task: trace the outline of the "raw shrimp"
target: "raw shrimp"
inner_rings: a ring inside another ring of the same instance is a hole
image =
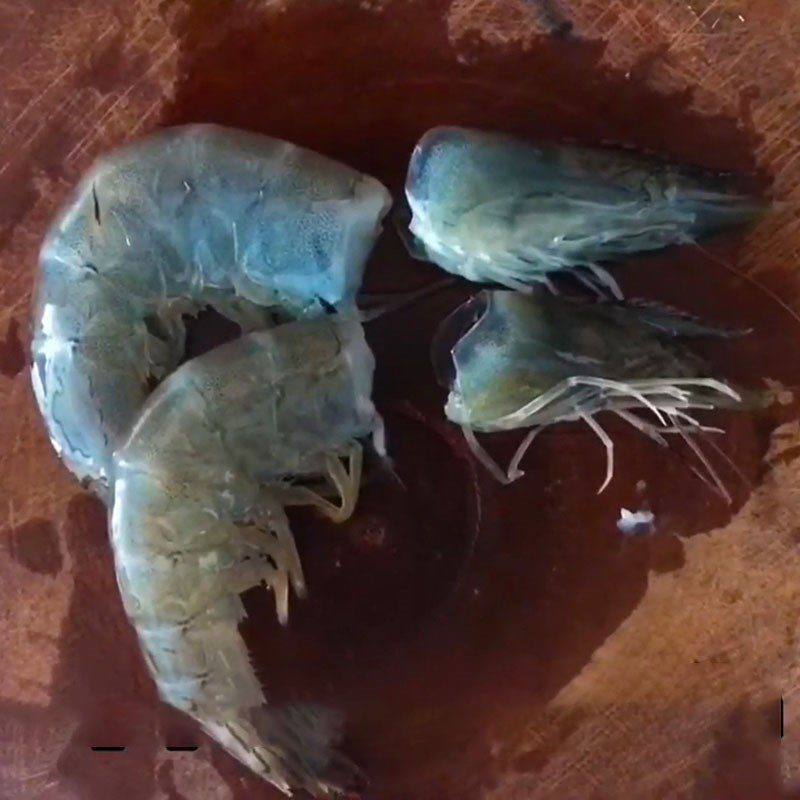
[[[692,435],[721,430],[704,426],[689,412],[695,409],[733,408],[741,405],[741,392],[712,376],[704,362],[677,339],[686,336],[730,336],[742,333],[705,326],[698,320],[654,305],[640,307],[612,302],[591,302],[561,299],[544,292],[528,295],[499,290],[482,292],[457,310],[440,327],[433,347],[439,379],[451,386],[444,413],[461,427],[474,453],[499,481],[509,483],[524,475],[519,463],[539,430],[557,422],[583,420],[607,448],[607,470],[601,493],[613,476],[613,442],[595,418],[600,411],[610,411],[661,445],[666,445],[664,434],[679,434],[697,456],[719,492],[727,498],[727,491]],[[504,472],[478,442],[474,433],[520,429],[530,429]],[[633,413],[634,409],[650,412],[655,422]]]
[[[412,252],[457,275],[476,282],[492,283],[527,292],[533,282],[549,284],[551,273],[567,271],[599,294],[622,296],[614,278],[597,263],[696,239],[753,220],[763,208],[763,202],[735,190],[733,178],[680,167],[625,151],[531,144],[505,135],[455,127],[438,127],[427,132],[418,143],[411,158],[405,190],[412,215],[410,226]]]
[[[306,593],[303,575],[284,508],[288,505],[313,505],[337,522],[351,516],[359,491],[362,451],[358,439],[372,435],[381,452],[382,423],[370,400],[374,362],[359,322],[336,316],[293,322],[246,336],[189,361],[169,376],[147,400],[126,442],[115,454],[115,483],[111,528],[117,575],[125,607],[137,631],[151,672],[165,701],[197,718],[207,732],[243,763],[287,793],[301,787],[317,795],[344,788],[357,775],[354,767],[334,752],[337,725],[333,711],[311,707],[274,708],[267,705],[236,624],[245,616],[239,593],[263,583],[273,589],[280,621],[287,620],[290,583],[299,595]],[[338,505],[330,500],[330,489],[341,498]]]
[[[53,225],[43,245],[34,319],[32,381],[54,447],[72,472],[101,493],[108,487],[112,450],[129,429],[154,380],[161,379],[178,365],[184,350],[183,315],[210,305],[249,331],[268,325],[275,307],[288,316],[315,315],[332,306],[342,310],[353,305],[365,263],[391,201],[387,190],[376,180],[314,152],[266,136],[209,125],[195,125],[164,130],[101,159],[85,177],[68,205]]]

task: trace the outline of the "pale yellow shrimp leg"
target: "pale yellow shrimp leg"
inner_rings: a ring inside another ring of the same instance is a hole
[[[326,457],[328,476],[341,497],[341,505],[337,506],[322,498],[321,510],[335,522],[344,522],[352,516],[358,497],[361,479],[363,460],[363,452],[359,443],[353,441],[347,448],[345,456],[349,462],[347,471],[338,455],[330,455]]]
[[[361,445],[357,442],[352,442],[345,449],[343,454],[334,453],[325,455],[325,463],[328,478],[341,500],[340,504],[333,503],[311,488],[303,486],[282,486],[278,491],[281,501],[288,506],[295,505],[299,506],[310,505],[317,508],[335,523],[342,523],[352,516],[358,497],[362,472],[363,456]],[[348,462],[347,469],[343,464],[341,458],[346,458]]]
[[[252,524],[238,526],[243,542],[252,542],[256,548],[263,548],[265,539],[275,541],[282,554],[289,579],[298,596],[306,597],[307,591],[301,563],[289,522],[279,499],[272,492],[262,491],[257,505],[252,511]],[[275,594],[278,614],[282,624],[287,620],[281,616],[281,608],[287,609],[287,605],[281,606],[277,588]],[[288,594],[286,594],[286,604],[288,604]]]
[[[264,585],[272,588],[275,598],[277,616],[282,626],[288,622],[289,591],[290,579],[299,597],[305,596],[306,588],[298,555],[286,520],[286,529],[293,546],[288,553],[290,561],[284,570],[279,568],[276,555],[270,551],[268,544],[274,542],[278,549],[284,546],[283,538],[276,529],[279,526],[272,526],[267,530],[256,525],[237,526],[237,536],[240,546],[238,556],[242,559],[232,566],[226,576],[227,589],[233,593],[240,594],[255,586]]]

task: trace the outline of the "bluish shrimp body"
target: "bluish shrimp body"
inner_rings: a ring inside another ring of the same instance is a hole
[[[36,397],[55,449],[76,476],[107,492],[112,450],[129,429],[154,380],[160,380],[178,365],[185,347],[182,315],[210,305],[248,330],[267,326],[275,309],[296,318],[353,306],[366,261],[390,204],[388,191],[376,180],[317,153],[265,136],[203,124],[164,130],[102,158],[83,179],[70,202],[52,226],[42,247],[34,316],[32,379]]]
[[[702,425],[690,412],[694,410],[740,406],[741,394],[725,382],[711,376],[709,367],[681,339],[687,336],[730,336],[732,332],[701,325],[696,319],[647,306],[643,308],[614,302],[591,302],[562,299],[541,291],[532,295],[499,291],[482,291],[442,324],[434,348],[438,373],[450,388],[445,410],[447,418],[461,426],[476,455],[500,482],[510,482],[524,475],[519,464],[538,431],[557,422],[584,421],[599,437],[608,453],[607,472],[601,491],[613,476],[613,443],[594,417],[602,411],[612,412],[661,445],[666,445],[665,434],[679,434],[699,457],[720,493],[728,494],[692,438],[693,433],[715,430]],[[502,470],[476,440],[475,433],[527,428],[528,432],[507,470]],[[647,412],[649,419],[632,412]]]
[[[426,132],[414,150],[407,175],[406,195],[412,214],[410,229],[417,252],[447,271],[476,282],[497,284],[527,292],[535,282],[549,283],[552,274],[569,271],[597,290],[609,289],[619,296],[617,284],[600,263],[697,239],[751,221],[762,211],[764,203],[735,189],[731,178],[682,167],[621,150],[584,148],[530,143],[502,134],[455,127],[438,127]]]

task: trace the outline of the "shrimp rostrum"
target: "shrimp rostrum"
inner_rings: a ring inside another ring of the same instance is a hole
[[[678,166],[623,150],[584,148],[527,142],[502,134],[455,127],[437,127],[424,134],[411,156],[406,183],[406,195],[412,214],[410,228],[412,252],[452,273],[475,282],[498,284],[526,292],[534,282],[550,284],[550,275],[567,271],[599,294],[621,295],[616,282],[600,263],[676,244],[687,243],[749,221],[761,213],[764,203],[736,188],[741,179]]]
[[[102,158],[83,179],[71,201],[52,226],[42,247],[34,320],[32,377],[35,394],[55,449],[74,474],[102,493],[108,486],[112,452],[131,425],[152,385],[176,368],[185,350],[182,316],[210,305],[248,331],[266,327],[277,309],[284,318],[317,315],[332,306],[343,310],[353,305],[366,261],[391,200],[386,189],[376,180],[317,153],[265,136],[205,124],[164,130]]]
[[[719,430],[700,423],[695,410],[740,407],[741,392],[710,374],[708,366],[679,339],[684,337],[737,335],[741,333],[709,327],[694,318],[654,306],[625,305],[615,302],[588,302],[555,297],[546,292],[527,295],[501,290],[482,292],[455,311],[440,327],[433,347],[439,378],[450,386],[445,412],[448,419],[461,426],[473,452],[498,480],[507,483],[522,477],[521,460],[538,432],[557,422],[584,421],[603,443],[607,454],[607,469],[601,492],[613,477],[613,441],[595,417],[602,411],[611,412],[664,447],[666,434],[677,434],[689,445],[707,473],[697,472],[727,498],[728,493],[694,437]],[[529,428],[507,470],[502,470],[476,439],[475,432],[492,432]]]
[[[372,435],[381,451],[382,422],[370,399],[374,362],[359,322],[334,316],[291,323],[250,334],[192,360],[176,370],[150,395],[127,440],[115,454],[114,506],[111,516],[112,541],[118,580],[127,613],[136,628],[150,670],[165,701],[193,716],[215,740],[251,769],[286,792],[301,787],[317,795],[347,787],[357,772],[334,748],[337,728],[334,712],[316,707],[268,707],[236,624],[245,616],[240,593],[263,583],[273,590],[280,620],[287,620],[290,585],[299,596],[305,593],[303,574],[284,507],[309,504],[338,522],[351,516],[358,496],[361,471],[361,439]]]

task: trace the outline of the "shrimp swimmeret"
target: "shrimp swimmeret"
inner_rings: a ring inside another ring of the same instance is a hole
[[[362,449],[359,440],[372,435],[377,451],[383,452],[381,419],[370,400],[374,362],[359,322],[333,316],[287,324],[245,336],[188,362],[167,378],[147,400],[126,442],[114,455],[114,501],[111,524],[117,577],[127,612],[136,629],[150,669],[164,701],[192,715],[215,740],[251,769],[286,792],[302,787],[316,795],[347,789],[359,772],[335,751],[338,724],[332,710],[301,706],[277,708],[267,705],[237,626],[245,613],[239,594],[262,583],[273,589],[280,621],[287,621],[290,584],[298,595],[306,593],[303,575],[284,508],[289,505],[313,505],[334,520],[344,521],[352,514],[359,491]]]
[[[607,469],[601,492],[613,477],[613,442],[596,419],[598,412],[610,411],[664,447],[666,434],[678,434],[697,456],[719,493],[729,499],[728,493],[692,435],[720,430],[702,425],[693,414],[696,409],[734,408],[743,406],[740,392],[711,374],[708,366],[681,341],[679,337],[728,336],[743,333],[710,327],[694,318],[652,305],[640,306],[610,302],[589,302],[557,298],[544,291],[530,296],[506,291],[483,291],[455,311],[440,327],[433,347],[439,378],[450,387],[445,409],[446,416],[461,427],[473,452],[498,480],[508,484],[524,475],[519,464],[538,431],[557,422],[584,421],[599,438],[607,451]],[[476,439],[475,432],[489,432],[529,428],[506,472],[501,469]],[[645,412],[649,419],[634,413]]]
[[[459,276],[475,282],[496,284],[526,292],[535,283],[548,284],[553,274],[568,272],[598,293],[621,295],[615,280],[599,263],[698,239],[749,222],[762,212],[766,203],[737,190],[735,178],[672,164],[624,150],[596,149],[526,142],[503,134],[456,127],[434,127],[418,142],[410,161],[405,191],[412,214],[410,228],[412,252]]]
[[[71,201],[52,226],[42,248],[34,320],[32,380],[36,397],[54,447],[71,471],[101,494],[107,494],[112,451],[129,430],[154,381],[164,378],[180,362],[184,348],[183,315],[210,305],[249,331],[267,326],[275,309],[292,318],[353,306],[366,262],[391,201],[388,191],[376,180],[319,154],[270,137],[206,124],[164,130],[102,158],[83,179]]]

